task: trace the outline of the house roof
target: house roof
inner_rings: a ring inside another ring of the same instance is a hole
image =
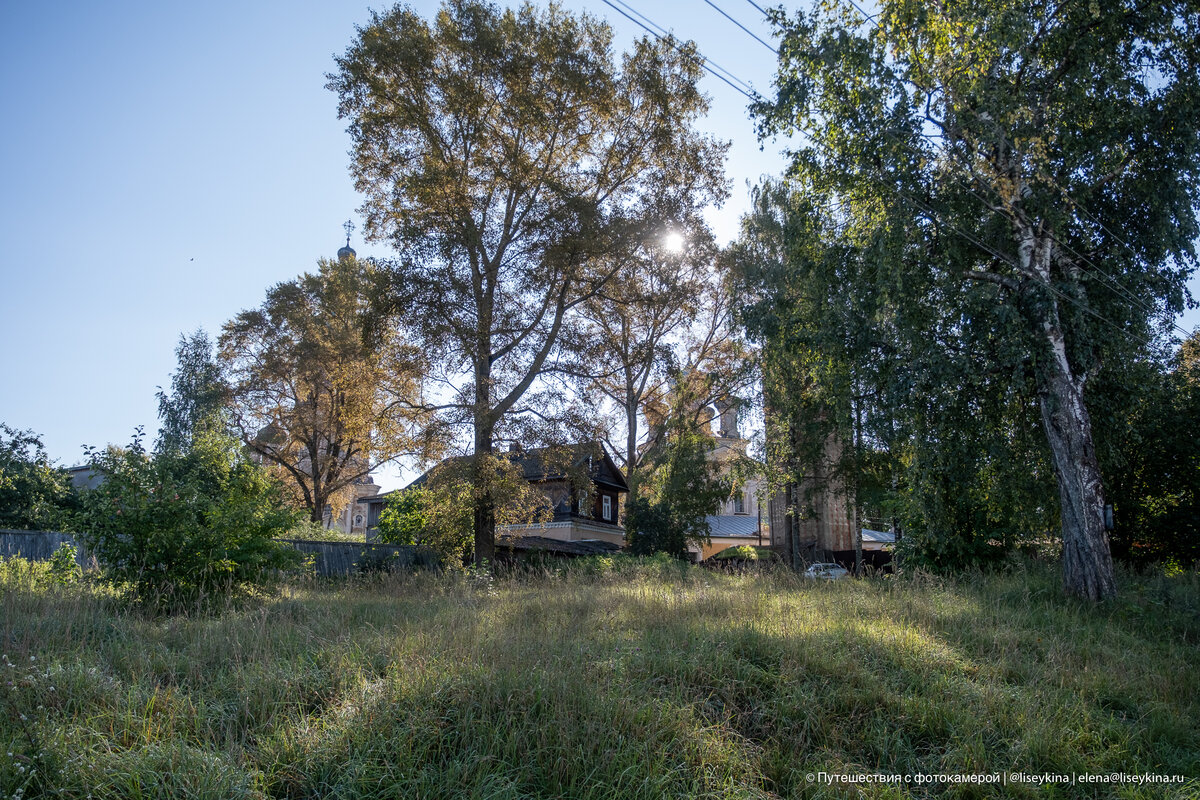
[[[705,517],[710,529],[710,536],[733,537],[751,537],[756,538],[760,535],[758,518],[754,516],[744,515],[710,515]]]
[[[520,466],[525,479],[534,482],[564,478],[567,472],[553,462],[560,460],[559,453],[569,455],[571,469],[581,467],[585,462],[590,463],[589,472],[594,482],[606,484],[621,491],[628,491],[628,486],[623,475],[607,453],[602,443],[594,441],[564,446],[535,448],[530,450],[512,450],[498,454]],[[423,485],[434,471],[445,464],[453,462],[465,462],[470,456],[459,456],[443,461],[413,481],[410,486]]]
[[[862,538],[864,542],[874,542],[882,544],[894,544],[896,540],[894,532],[884,532],[862,529]]]
[[[562,460],[557,456],[565,451],[572,469],[579,467],[590,461],[590,474],[593,482],[610,487],[622,492],[628,492],[628,485],[622,472],[612,460],[601,442],[594,441],[565,446],[536,448],[529,450],[513,450],[497,454],[520,466],[524,478],[530,482],[536,482],[566,478],[565,471],[552,462]],[[404,488],[423,486],[435,471],[447,464],[464,464],[471,456],[458,456],[444,460],[418,477]],[[381,501],[393,492],[362,499],[358,502]]]

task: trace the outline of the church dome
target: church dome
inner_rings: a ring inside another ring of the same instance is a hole
[[[350,247],[350,237],[355,227],[354,223],[351,220],[347,220],[343,227],[346,233],[346,245],[341,248],[337,251],[337,256],[339,261],[344,261],[356,258],[356,251]]]

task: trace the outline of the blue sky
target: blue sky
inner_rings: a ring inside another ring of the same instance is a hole
[[[361,1],[168,3],[117,1],[105,3],[5,3],[0,6],[0,96],[6,119],[0,127],[0,298],[0,422],[40,433],[51,456],[64,464],[79,463],[82,444],[127,443],[136,425],[157,431],[155,387],[168,384],[178,335],[202,327],[214,334],[237,312],[261,303],[269,286],[313,268],[318,257],[332,257],[344,240],[341,225],[360,204],[348,174],[350,142],[324,77],[373,7]],[[774,57],[701,0],[630,4],[679,36],[694,39],[709,57],[765,91],[770,85]],[[721,238],[730,239],[747,204],[747,182],[782,169],[777,147],[760,151],[742,96],[711,76],[703,81],[714,105],[705,129],[733,143],[728,166],[735,196],[711,219]],[[624,50],[643,31],[598,0],[564,4],[611,20],[616,46]],[[749,2],[718,0],[718,4],[766,39],[769,31]],[[359,255],[387,253],[354,238]],[[421,1],[413,6],[429,17],[439,4]]]
[[[157,431],[155,387],[168,384],[178,335],[202,327],[214,334],[238,311],[260,304],[268,287],[312,268],[319,257],[332,257],[344,240],[341,225],[360,204],[348,174],[350,144],[324,77],[373,7],[360,1],[168,3],[115,0],[105,3],[4,3],[0,8],[0,177],[0,422],[40,433],[52,457],[64,464],[79,463],[82,444],[127,443],[136,425]],[[733,143],[727,168],[734,196],[709,218],[722,241],[731,238],[748,203],[747,184],[784,167],[777,145],[761,149],[745,110],[746,98],[710,75],[702,82],[714,105],[703,129]],[[645,2],[629,3],[682,38],[694,39],[706,55],[761,91],[769,90],[774,56],[703,1]],[[620,50],[643,31],[599,0],[563,4],[610,20]],[[766,40],[770,32],[750,3],[739,0],[714,1]],[[360,255],[387,255],[386,249],[354,239]],[[428,17],[438,4],[424,0],[412,4]],[[396,486],[394,474],[384,474],[386,488]],[[1183,326],[1200,323],[1194,311]]]

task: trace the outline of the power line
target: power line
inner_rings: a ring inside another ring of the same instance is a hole
[[[701,58],[702,66],[712,74],[743,95],[750,100],[756,100],[755,95],[734,83],[734,79],[748,88],[750,85],[733,76],[733,80],[720,73],[728,73],[732,78],[733,74],[713,62],[697,49],[696,54]],[[643,22],[608,0],[603,0],[603,2],[645,30],[657,39],[662,40],[671,34],[660,34],[650,27],[653,23],[648,20]],[[640,17],[640,13],[633,11]]]
[[[761,7],[751,0],[746,1],[757,10],[765,17],[767,16],[767,12]]]
[[[1089,220],[1097,225],[1120,243],[1137,260],[1138,255],[1129,244],[1088,211],[1084,206],[1073,198],[1064,187],[1043,171],[1039,169],[1039,174],[1061,193],[1064,198],[1078,209]],[[1093,261],[1060,241],[1059,244],[1094,268],[1096,272],[1106,279],[1129,300],[1136,303],[1149,313],[1154,314],[1160,313],[1157,308],[1152,308],[1138,298],[1129,290],[1120,284],[1114,277],[1107,274]],[[1192,334],[1172,320],[1172,327],[1186,337]]]
[[[778,50],[742,24],[722,9],[711,0],[705,0],[706,3],[738,27],[765,47],[774,54],[778,56]]]
[[[877,29],[880,27],[874,19],[874,15],[868,15],[858,4],[855,0],[847,0],[865,19],[865,21],[870,23]]]
[[[942,225],[1019,272],[1023,272],[1019,266],[1009,258],[982,242],[977,238],[948,222],[938,220],[935,211],[926,205],[923,209],[919,204],[918,209],[923,210],[933,221]],[[1126,330],[1116,323],[1104,317],[1075,298],[1058,290],[1048,281],[1037,281],[1053,294],[1069,302],[1124,335],[1148,347],[1150,343]],[[1051,234],[1051,239],[1057,244],[1092,266],[1097,273],[1110,281],[1120,290],[1125,292],[1125,298],[1138,303],[1147,313],[1158,314],[1157,309],[1150,309],[1096,265]],[[616,0],[645,22],[640,21],[616,6],[609,0],[604,0],[605,3],[642,27],[657,38],[661,39],[666,33],[661,27],[621,0]],[[709,67],[711,60],[706,58],[697,48],[697,54],[703,59],[705,68],[710,72],[750,99],[755,99],[752,95],[734,85],[731,81]],[[765,45],[773,52],[779,54],[776,49],[772,48],[723,11],[713,3],[705,0],[730,21]],[[886,129],[882,134],[897,144],[918,156],[923,155],[909,144],[894,137]],[[853,0],[847,0],[860,13],[878,30],[879,24]],[[876,179],[885,190],[895,191],[915,206],[918,202],[901,191],[888,186],[880,179]],[[983,204],[986,209],[991,210],[990,204],[970,186],[964,183],[964,188]],[[930,145],[943,156],[947,155],[945,148],[931,141]],[[745,86],[750,85],[723,68],[717,67]],[[747,1],[765,15],[763,10],[750,0]],[[651,29],[648,25],[665,32],[661,34]],[[816,142],[810,134],[809,139]],[[1175,324],[1176,329],[1183,330]],[[963,181],[962,175],[958,180]]]
[[[895,190],[898,195],[928,215],[932,221],[945,227],[1014,269],[1019,273],[1025,274],[1012,259],[974,236],[952,224],[938,219],[935,210],[900,190]],[[1136,342],[1149,348],[1153,346],[1150,342],[1123,328],[1118,324],[1108,319],[1075,298],[1059,290],[1048,280],[1036,282],[1054,295],[1073,304],[1081,310]],[[887,188],[880,178],[879,182]]]
[[[647,17],[639,12],[630,5],[622,0],[615,1],[637,17],[657,31],[656,36],[665,36],[670,35],[668,31],[655,23]],[[613,4],[607,3],[611,6]]]
[[[671,33],[623,0],[616,0],[614,1],[641,20],[633,20],[657,38],[661,39],[665,37],[670,37],[673,41],[674,37]],[[719,76],[728,83],[731,81],[742,85],[745,90],[743,94],[748,92],[753,93],[753,87],[747,82],[740,79],[731,71],[722,67],[718,64],[705,56],[697,49],[697,53],[707,65],[724,74]],[[612,3],[604,0],[608,5],[612,6]],[[709,71],[716,74],[711,68]],[[646,28],[648,24],[651,28]],[[676,50],[680,49],[676,46]]]

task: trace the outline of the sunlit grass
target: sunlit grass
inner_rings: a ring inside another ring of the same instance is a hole
[[[737,577],[659,563],[617,562],[606,569],[491,580],[421,574],[350,584],[311,582],[292,585],[274,599],[213,615],[157,618],[123,609],[114,597],[85,586],[48,588],[30,580],[3,582],[0,639],[10,662],[0,718],[0,791],[4,796],[125,797],[893,797],[926,796],[1189,797],[1199,787],[1060,787],[1048,794],[1031,787],[834,787],[806,782],[812,772],[968,773],[993,771],[1200,774],[1200,706],[1195,689],[1200,652],[1200,582],[1195,574],[1125,580],[1121,600],[1095,608],[1061,598],[1054,575],[1038,566],[947,582],[933,579],[807,582],[788,574]]]

